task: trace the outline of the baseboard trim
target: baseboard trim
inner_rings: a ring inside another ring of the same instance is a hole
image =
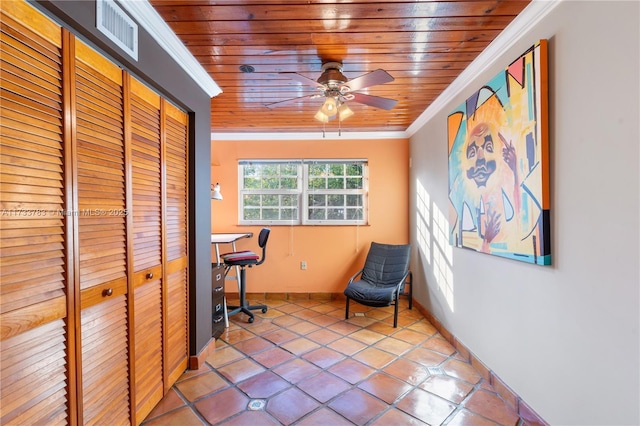
[[[413,304],[438,331],[458,352],[461,356],[471,363],[471,364],[481,376],[491,384],[494,389],[500,396],[519,416],[526,426],[549,426],[549,424],[540,416],[494,372],[488,367],[467,347],[463,344],[434,316],[424,307],[414,299]]]
[[[208,356],[215,351],[215,341],[216,339],[212,337],[204,346],[199,353],[195,355],[191,355],[189,358],[189,370],[197,370],[204,366],[205,361]]]

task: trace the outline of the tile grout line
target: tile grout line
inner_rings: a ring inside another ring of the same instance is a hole
[[[394,409],[422,422],[422,420],[399,408],[395,405],[412,392],[419,389],[439,399],[455,406],[454,410],[442,421],[441,425],[449,424],[465,407],[464,403],[470,399],[477,391],[482,389],[485,380],[480,374],[480,379],[475,385],[459,377],[449,375],[443,368],[446,363],[452,360],[457,360],[467,364],[477,371],[464,357],[455,346],[451,345],[452,352],[448,355],[431,348],[423,347],[428,341],[437,338],[447,342],[446,337],[423,315],[401,326],[391,334],[385,334],[368,328],[376,324],[388,325],[389,316],[378,318],[366,317],[375,321],[368,324],[353,324],[351,320],[361,316],[353,316],[346,320],[334,314],[343,308],[331,301],[320,301],[304,306],[294,301],[288,301],[271,308],[277,311],[280,306],[294,305],[299,308],[291,312],[279,311],[283,314],[275,317],[258,317],[261,321],[250,326],[262,324],[275,326],[273,330],[267,330],[263,334],[284,330],[296,335],[290,339],[277,343],[251,330],[244,325],[237,324],[220,339],[224,344],[220,349],[229,348],[238,352],[243,356],[215,367],[205,360],[208,371],[200,374],[214,373],[227,384],[222,388],[189,401],[175,385],[173,387],[179,397],[200,420],[210,424],[197,409],[195,404],[220,392],[233,388],[242,393],[249,401],[245,409],[223,420],[226,422],[241,415],[249,410],[248,406],[253,400],[261,399],[267,402],[262,410],[278,423],[281,422],[265,408],[270,399],[291,389],[296,389],[316,402],[318,406],[291,423],[293,425],[303,421],[314,413],[325,408],[349,422],[354,424],[339,412],[332,409],[329,405],[348,392],[357,389],[365,393],[387,407],[365,423],[372,423]],[[441,369],[443,376],[458,380],[473,386],[461,401],[457,403],[420,387],[432,377],[438,376],[431,369]],[[347,383],[349,387],[323,403],[299,387],[299,384],[324,373]],[[252,398],[237,385],[267,371],[277,375],[287,383],[287,387],[264,398]],[[411,386],[390,404],[359,386],[377,374],[382,374]],[[217,370],[223,367],[247,358],[263,368],[262,372],[235,383]],[[272,370],[294,360],[299,360],[319,369],[315,374],[294,383]],[[412,384],[383,370],[401,359],[425,369],[427,374],[420,381]],[[351,360],[372,369],[372,373],[352,384],[328,370],[346,360]],[[421,348],[446,357],[435,366],[428,366],[403,356],[417,348]],[[344,358],[325,367],[321,366],[303,357],[319,349],[326,349],[340,354]],[[268,368],[253,357],[274,348],[279,348],[293,356]],[[369,348],[373,348],[391,356],[391,360],[378,367],[374,367],[367,362],[353,358]],[[348,338],[365,345],[349,355],[327,346],[343,338]],[[386,338],[395,338],[411,346],[398,354],[376,346]],[[270,346],[249,354],[235,346],[255,338],[268,342]],[[318,346],[297,354],[281,345],[302,338]],[[364,330],[380,334],[382,338],[372,343],[368,343],[351,336],[355,333]],[[406,330],[421,334],[425,338],[416,343],[393,336]],[[324,342],[320,342],[306,336],[321,331],[339,334],[335,339]],[[300,323],[312,324],[318,328],[305,334],[289,329]],[[332,325],[343,322],[357,327],[351,331],[336,332],[330,329]],[[224,339],[236,331],[250,334],[233,343]],[[280,325],[274,322],[283,315],[297,319],[295,323],[288,325]],[[327,316],[337,320],[325,325],[314,323],[312,318]],[[433,333],[409,328],[419,323],[427,323],[433,329]],[[181,406],[144,421],[147,422],[185,407]],[[316,310],[312,308],[329,304],[334,310]],[[294,315],[306,311],[312,311],[317,314],[312,316]],[[195,379],[200,373],[183,380]],[[498,398],[502,399],[498,392],[492,391]],[[473,412],[485,419],[492,421],[479,413]],[[523,421],[519,417],[518,425]]]
[[[417,320],[398,330],[391,335],[383,337],[383,338],[376,342],[367,344],[367,343],[349,336],[358,331],[363,330],[367,330],[366,326],[359,326],[360,330],[355,330],[347,334],[341,334],[340,337],[332,341],[333,342],[342,338],[348,337],[365,345],[367,345],[350,355],[343,354],[346,358],[364,365],[375,370],[372,374],[354,383],[348,382],[351,387],[340,393],[335,395],[329,400],[323,403],[319,401],[321,405],[292,424],[295,424],[314,412],[319,410],[327,406],[336,399],[355,388],[359,389],[386,405],[388,407],[366,423],[374,421],[378,418],[382,417],[385,413],[394,408],[399,410],[414,418],[414,416],[396,407],[396,402],[416,389],[421,389],[420,385],[427,381],[431,377],[435,375],[428,371],[428,367],[425,366],[412,360],[408,361],[425,368],[426,368],[429,373],[424,379],[414,385],[404,382],[411,386],[407,391],[400,395],[390,404],[376,396],[359,387],[359,385],[363,383],[376,373],[385,375],[396,379],[401,380],[383,371],[383,369],[399,359],[402,359],[402,354],[409,352],[412,349],[408,349],[400,354],[391,353],[383,349],[375,348],[393,356],[393,359],[379,368],[375,368],[353,357],[371,347],[375,347],[378,342],[394,335],[403,330],[412,330],[407,327],[422,321],[421,319],[417,319]],[[291,354],[297,359],[301,359],[314,365],[311,361],[304,359],[303,355],[309,353],[320,348],[315,348],[298,355],[292,352],[276,343],[271,341],[266,337],[257,336],[253,332],[254,336],[262,338],[270,342]],[[431,339],[438,336],[440,333],[436,330],[433,335],[423,334],[427,337],[416,344],[396,337],[396,339],[400,340],[415,347],[419,347]],[[456,359],[455,355],[460,353],[454,348],[454,352],[449,355],[435,367],[439,368],[449,360],[452,359]],[[298,387],[296,383],[287,382],[291,385],[286,389],[284,389],[270,396],[271,397],[275,396],[293,387],[299,389],[306,394],[308,394]],[[324,372],[331,374],[335,377],[339,378],[328,369],[331,367],[323,368],[318,366],[322,370],[308,378],[314,377]],[[456,409],[451,413],[456,413],[460,405],[439,396],[433,393],[435,397],[456,405]],[[334,350],[328,347],[326,343],[320,343],[312,339],[308,339],[321,346],[319,347]],[[298,336],[287,341],[295,340],[297,338],[306,338],[306,336],[294,331],[293,332]],[[244,356],[251,357],[269,349],[265,349],[250,355],[243,352]],[[269,368],[268,371],[272,371],[272,369],[292,360],[288,360]],[[320,326],[319,330],[314,331],[326,330],[331,331],[327,327],[329,326]],[[296,317],[303,321],[311,323],[312,318],[307,319]],[[312,398],[317,401],[312,395],[309,395]],[[478,384],[478,386],[482,381],[482,379]],[[441,354],[444,356],[447,354]]]
[[[375,346],[377,342],[367,344],[367,343],[350,336],[356,332],[362,330],[367,330],[366,326],[360,326],[359,330],[355,330],[347,334],[341,334],[340,337],[333,341],[347,337],[366,345],[366,346],[349,355],[342,353],[346,358],[364,365],[375,370],[372,374],[365,377],[359,381],[354,383],[348,382],[351,387],[340,393],[335,395],[329,400],[318,407],[295,422],[293,424],[303,420],[305,417],[314,412],[329,405],[330,403],[346,393],[352,390],[352,388],[356,388],[365,392],[372,397],[386,405],[388,407],[366,423],[371,422],[382,416],[391,409],[395,408],[404,412],[404,411],[396,407],[395,403],[403,397],[416,389],[420,389],[419,386],[433,376],[430,372],[424,379],[414,385],[408,384],[412,386],[405,392],[397,397],[393,403],[389,404],[385,401],[381,400],[378,396],[371,394],[365,390],[362,389],[358,386],[363,383],[375,374],[383,374],[390,377],[396,378],[381,370],[401,358],[401,354],[394,354],[383,349],[375,348],[393,356],[393,359],[379,368],[375,368],[353,357],[367,349]],[[302,359],[307,362],[311,362],[303,358],[303,354],[310,353],[314,350],[317,350],[318,348],[313,349],[298,355],[290,351],[271,341],[270,342],[292,354],[297,359]],[[413,345],[415,347],[423,344],[438,334],[440,333],[436,331],[433,335],[425,335],[429,336],[418,344],[414,344],[405,340],[399,339],[406,343]],[[438,364],[438,366],[442,365],[450,359],[454,359],[454,355],[458,353],[456,349],[455,351]],[[330,371],[328,371],[330,367],[327,367],[311,377],[315,377],[323,372],[331,373],[334,377],[338,377]],[[287,382],[291,385],[288,389],[292,387],[299,389],[296,383]],[[269,369],[271,372],[274,367],[279,366],[291,361],[290,359]],[[302,321],[305,321],[311,323],[312,318],[308,319],[297,317]],[[298,338],[305,338],[307,337],[294,331],[293,333],[297,334]],[[327,344],[320,344],[320,347],[332,350],[332,348],[327,347]],[[393,333],[395,334],[408,328],[407,326],[404,326],[399,330]],[[321,328],[315,331],[323,330],[327,330],[327,326],[318,326]],[[453,402],[434,394],[437,397],[446,401],[453,403]],[[275,396],[285,391],[285,389],[270,396]],[[420,321],[419,319],[408,325],[412,325]],[[250,357],[252,356],[243,352],[244,356]],[[423,366],[423,365],[415,362],[410,360],[417,365]],[[406,414],[414,418],[416,418],[407,412]],[[268,350],[266,349],[252,355]],[[411,350],[409,349],[403,353],[409,352]],[[263,339],[265,339],[269,341],[268,337]],[[288,341],[296,340],[294,338]],[[386,336],[387,337],[391,337],[394,335]],[[354,317],[357,316],[354,312]],[[319,344],[319,343],[315,341],[313,342]],[[384,340],[383,338],[378,341]],[[315,399],[313,396],[309,395],[310,396]],[[300,390],[304,392],[301,388]],[[343,360],[339,362],[345,361]]]

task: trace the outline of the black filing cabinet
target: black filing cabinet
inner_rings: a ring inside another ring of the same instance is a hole
[[[224,302],[224,281],[225,277],[224,270],[225,269],[223,265],[218,265],[214,263],[212,266],[212,313],[213,311],[212,320],[212,336],[217,339],[223,332],[225,327]]]

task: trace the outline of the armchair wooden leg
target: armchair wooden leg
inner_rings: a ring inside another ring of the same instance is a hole
[[[412,309],[413,295],[413,280],[412,273],[413,272],[409,271],[409,296],[408,294],[409,302],[409,307],[410,311]]]
[[[348,320],[349,318],[349,297],[347,297],[346,300],[346,307],[345,320]]]
[[[394,309],[394,322],[393,327],[396,328],[397,328],[398,313],[399,303],[399,294],[397,294],[396,297]]]

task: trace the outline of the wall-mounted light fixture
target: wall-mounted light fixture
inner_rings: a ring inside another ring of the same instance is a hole
[[[221,200],[223,199],[222,195],[220,191],[220,187],[219,183],[214,184],[216,185],[211,185],[211,199],[216,200]]]

